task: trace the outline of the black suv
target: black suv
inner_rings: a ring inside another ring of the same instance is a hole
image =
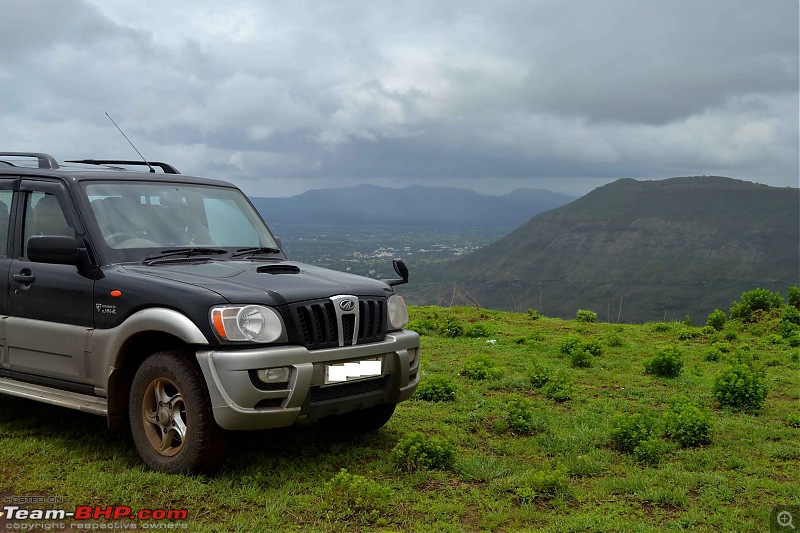
[[[409,274],[401,260],[394,263],[399,279],[379,281],[290,261],[254,207],[237,187],[222,181],[183,176],[166,163],[96,160],[58,162],[49,154],[0,152],[0,259],[5,287],[0,293],[0,392],[105,416],[113,429],[129,424],[137,449],[148,467],[170,473],[207,471],[217,467],[224,453],[225,431],[271,428],[291,425],[301,416],[314,420],[325,418],[352,430],[376,430],[390,419],[397,403],[411,397],[419,381],[419,336],[403,328],[408,319],[405,303],[391,286],[406,282]],[[130,171],[131,165],[148,165],[150,172]]]

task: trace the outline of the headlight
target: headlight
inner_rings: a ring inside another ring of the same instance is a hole
[[[390,330],[398,330],[403,328],[409,321],[409,319],[406,305],[403,297],[395,294],[389,297],[387,303],[388,311],[388,315]]]
[[[255,305],[248,305],[244,306],[227,306],[211,308],[211,322],[213,327],[220,339],[231,341],[247,341],[263,343],[275,342],[285,336],[281,318],[275,311],[267,307]]]

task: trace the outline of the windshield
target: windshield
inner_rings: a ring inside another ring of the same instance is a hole
[[[244,195],[238,189],[198,185],[132,182],[98,183],[85,184],[85,191],[108,253],[113,262],[138,260],[155,251],[186,247],[208,247],[237,249],[264,247],[278,248],[276,241]]]

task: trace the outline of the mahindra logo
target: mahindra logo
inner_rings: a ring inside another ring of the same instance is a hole
[[[349,299],[344,299],[339,302],[339,307],[342,311],[347,312],[353,311],[355,307],[355,303],[353,300]]]

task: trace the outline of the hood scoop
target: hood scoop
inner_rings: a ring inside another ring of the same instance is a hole
[[[300,268],[294,265],[272,264],[274,265],[266,265],[258,267],[256,270],[258,273],[277,274],[296,274],[300,273]]]

